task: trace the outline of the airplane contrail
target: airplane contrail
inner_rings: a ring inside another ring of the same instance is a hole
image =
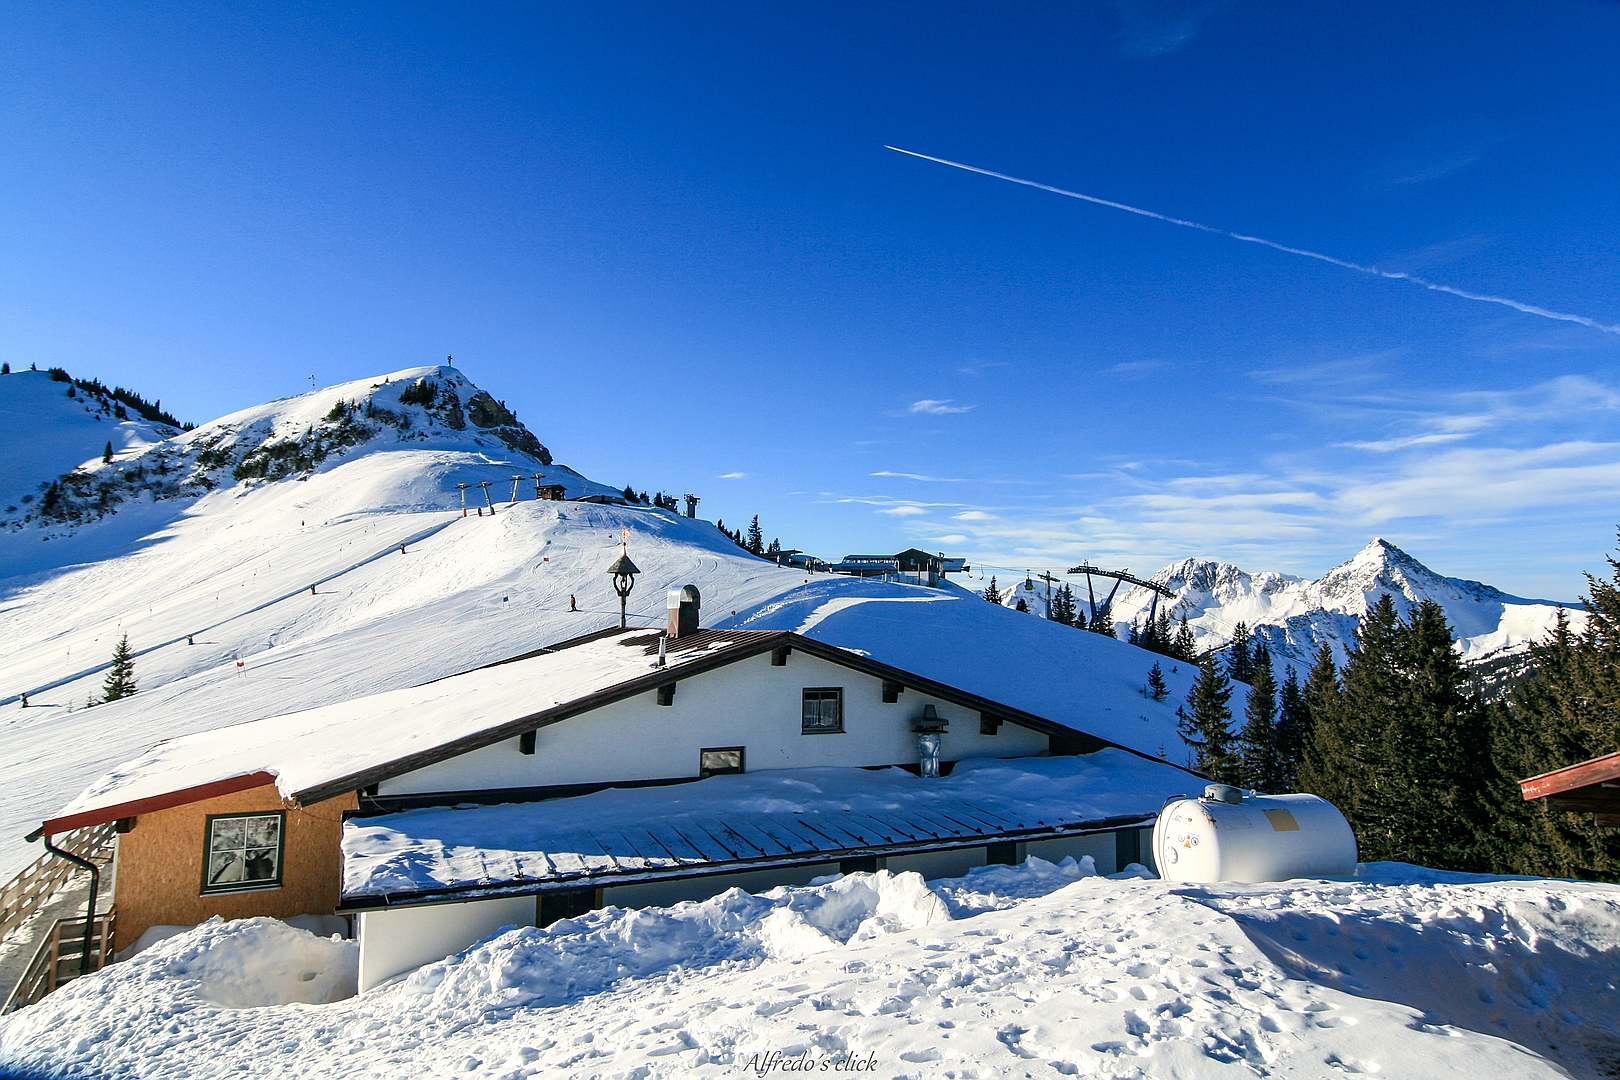
[[[1555,311],[1508,298],[1472,292],[1428,280],[1412,274],[1363,265],[1324,254],[1171,216],[1105,199],[885,144],[885,148],[906,155],[1161,221],[1317,260],[1343,268],[1382,278],[1409,282],[1427,289],[1471,300],[1502,305],[1520,312],[1554,320],[1574,323],[1607,333],[1620,335],[1620,325],[1603,323],[1584,316]]]

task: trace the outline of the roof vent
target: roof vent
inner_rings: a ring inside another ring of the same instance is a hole
[[[680,588],[669,590],[667,594],[667,606],[668,612],[667,635],[671,640],[695,634],[700,629],[700,608],[701,600],[699,591],[695,585],[688,584]]]

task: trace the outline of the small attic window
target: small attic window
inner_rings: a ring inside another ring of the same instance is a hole
[[[206,841],[203,894],[273,889],[281,887],[281,877],[285,813],[280,811],[268,813],[211,815],[206,820]]]
[[[822,733],[839,733],[843,732],[842,705],[842,688],[804,688],[802,696],[802,734]]]

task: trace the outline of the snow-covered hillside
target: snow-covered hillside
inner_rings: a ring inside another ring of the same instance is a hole
[[[141,418],[105,394],[88,392],[69,381],[55,379],[47,371],[27,370],[0,376],[0,422],[4,451],[0,456],[0,523],[22,519],[36,511],[43,485],[81,466],[89,470],[101,469],[104,451],[109,443],[117,460],[127,460],[180,433],[177,428]]]
[[[1226,643],[1239,621],[1264,640],[1278,663],[1307,669],[1323,642],[1332,643],[1341,662],[1361,617],[1382,593],[1390,594],[1403,617],[1418,602],[1429,599],[1443,606],[1466,661],[1476,661],[1521,649],[1545,636],[1561,607],[1574,607],[1570,617],[1580,619],[1578,605],[1516,597],[1479,582],[1440,576],[1389,542],[1376,538],[1354,556],[1314,581],[1272,572],[1250,573],[1228,563],[1190,559],[1166,566],[1152,577],[1175,591],[1177,599],[1168,608],[1173,621],[1186,615],[1202,647]],[[1115,617],[1122,634],[1134,616],[1145,616],[1152,596],[1148,590],[1137,587],[1122,591],[1115,603]]]
[[[40,853],[20,838],[91,782],[161,739],[420,683],[617,623],[618,604],[605,571],[625,537],[642,572],[629,611],[640,624],[663,623],[665,589],[692,582],[702,591],[704,624],[800,630],[849,647],[883,651],[890,661],[1044,714],[1074,717],[1152,755],[1162,746],[1179,762],[1173,710],[1191,679],[1186,671],[1168,673],[1171,698],[1157,703],[1140,692],[1153,658],[1131,647],[995,608],[964,592],[801,573],[747,555],[709,523],[652,508],[534,500],[532,478],[510,504],[511,476],[539,473],[576,495],[611,490],[474,424],[470,403],[482,393],[451,368],[422,368],[335,387],[234,414],[145,450],[149,476],[166,459],[172,475],[208,477],[214,487],[129,498],[101,517],[0,532],[0,763],[0,881]],[[297,439],[312,447],[337,401],[358,403],[345,414],[374,429],[369,437],[277,479],[232,473],[270,447]],[[126,632],[137,654],[137,696],[90,709],[115,642]],[[399,404],[400,392],[424,379],[455,390],[467,423],[456,429],[443,409]],[[462,516],[457,484],[495,481],[496,516]],[[412,418],[407,425],[372,419],[381,410]]]

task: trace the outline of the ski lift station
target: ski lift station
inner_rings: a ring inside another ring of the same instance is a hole
[[[938,587],[949,573],[962,573],[970,570],[965,559],[953,558],[912,548],[893,555],[846,555],[840,562],[827,567],[832,573]]]

